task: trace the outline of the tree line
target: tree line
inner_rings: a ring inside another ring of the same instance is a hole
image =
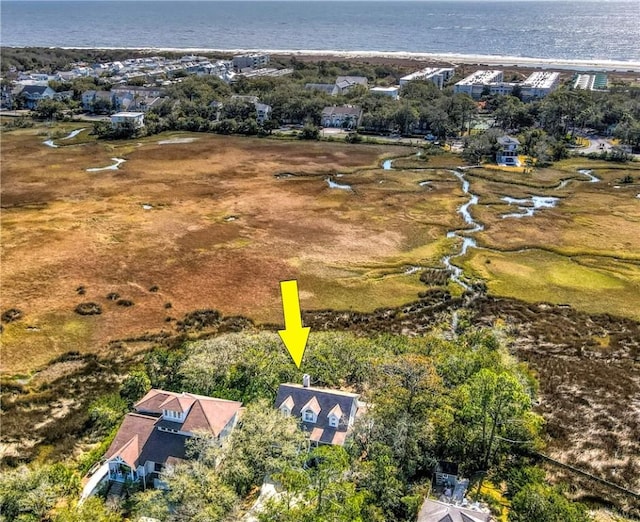
[[[509,354],[505,332],[469,327],[453,339],[438,331],[420,338],[385,335],[367,337],[344,333],[311,333],[301,372],[292,364],[275,333],[232,333],[208,340],[188,343],[178,349],[156,348],[146,355],[143,363],[126,378],[118,394],[97,399],[89,412],[95,429],[106,436],[114,433],[123,414],[151,387],[243,401],[247,409],[226,445],[219,447],[204,436],[194,439],[189,448],[190,459],[168,470],[163,477],[169,490],[140,490],[132,483],[121,501],[106,504],[99,497],[77,506],[78,464],[36,466],[7,473],[0,479],[0,507],[7,520],[117,520],[149,516],[165,521],[191,520],[214,521],[237,520],[255,500],[265,478],[278,485],[279,495],[266,502],[256,514],[260,521],[412,521],[429,490],[436,462],[445,460],[459,464],[460,474],[472,480],[474,497],[488,501],[498,513],[502,508],[482,487],[488,483],[502,489],[505,503],[510,501],[509,521],[589,521],[585,508],[566,499],[560,490],[547,484],[529,449],[541,448],[542,419],[532,411],[538,384],[528,369]],[[302,371],[312,375],[314,386],[354,390],[368,406],[344,447],[312,447],[297,418],[283,417],[273,404],[279,383],[301,381]],[[84,469],[93,462],[83,460]]]

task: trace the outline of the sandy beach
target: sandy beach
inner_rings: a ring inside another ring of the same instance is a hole
[[[200,48],[147,48],[142,50],[152,53],[157,52],[214,53],[224,55],[229,55],[256,52],[265,52],[273,56],[292,56],[302,59],[322,60],[343,59],[359,59],[387,61],[422,62],[437,64],[457,64],[480,65],[491,67],[516,67],[569,70],[578,71],[596,71],[635,72],[640,73],[640,61],[623,61],[594,59],[590,60],[566,59],[554,59],[493,55],[474,55],[470,54],[401,52],[321,50],[265,49],[222,49]]]

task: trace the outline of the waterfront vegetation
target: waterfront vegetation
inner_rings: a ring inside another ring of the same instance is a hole
[[[89,427],[104,435],[117,426],[127,400],[137,399],[151,386],[243,400],[248,407],[227,446],[219,448],[207,439],[197,439],[190,449],[192,460],[177,466],[164,477],[171,489],[142,491],[131,485],[119,502],[109,501],[106,507],[97,499],[78,507],[76,501],[79,489],[78,463],[33,466],[4,474],[0,482],[0,505],[7,520],[90,520],[118,520],[124,517],[152,516],[161,520],[235,520],[255,501],[264,478],[279,484],[279,493],[253,514],[261,520],[329,521],[414,520],[418,509],[428,491],[434,464],[440,459],[460,463],[460,473],[474,481],[497,485],[506,499],[513,499],[510,520],[525,520],[534,512],[549,521],[558,519],[584,521],[589,519],[583,506],[565,501],[554,489],[544,485],[544,474],[536,467],[535,450],[541,447],[542,419],[531,410],[538,389],[532,374],[509,354],[506,332],[468,328],[449,341],[437,330],[417,340],[399,336],[360,337],[343,333],[312,333],[302,369],[314,376],[314,385],[345,388],[357,391],[368,406],[347,446],[306,450],[305,436],[294,418],[284,418],[272,405],[279,382],[300,380],[302,372],[293,367],[275,334],[228,334],[213,339],[186,344],[172,352],[171,383],[165,382],[166,372],[157,373],[167,354],[159,349],[149,351],[138,370],[120,387],[120,392],[93,402]],[[527,488],[536,490],[537,501],[532,503],[530,495],[519,494]]]

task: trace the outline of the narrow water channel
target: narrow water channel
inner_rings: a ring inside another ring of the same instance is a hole
[[[458,238],[462,241],[459,252],[455,254],[444,256],[442,261],[445,266],[451,273],[451,279],[466,290],[470,290],[471,286],[463,280],[464,276],[463,270],[459,267],[453,264],[451,260],[465,255],[469,248],[473,248],[477,246],[476,240],[468,235],[484,230],[484,226],[475,220],[470,211],[470,207],[479,203],[479,196],[470,192],[470,183],[466,178],[462,170],[449,170],[453,175],[460,180],[463,193],[470,196],[468,201],[459,207],[457,211],[471,228],[451,230],[447,232],[447,238]]]

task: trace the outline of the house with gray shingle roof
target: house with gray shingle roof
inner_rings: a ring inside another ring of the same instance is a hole
[[[356,76],[338,76],[335,82],[335,86],[333,91],[333,95],[346,94],[350,90],[355,87],[359,85],[366,87],[368,87],[368,81],[366,77]]]
[[[343,445],[352,428],[357,417],[364,412],[363,404],[358,401],[359,395],[332,389],[310,387],[310,376],[305,374],[302,385],[289,383],[279,385],[275,402],[275,406],[282,414],[299,418],[304,430],[309,433],[311,441],[317,444]]]
[[[108,477],[110,481],[124,482],[125,480],[150,482],[165,466],[175,464],[186,459],[186,441],[202,433],[212,435],[219,443],[223,442],[235,426],[241,406],[240,402],[226,400],[186,393],[177,393],[153,389],[134,405],[135,412],[127,414],[111,445],[105,455],[108,465]]]
[[[466,506],[464,507],[429,499],[425,499],[417,518],[417,522],[489,522],[493,520],[490,513],[480,510],[480,506]]]
[[[350,129],[357,128],[361,121],[363,112],[360,107],[348,105],[325,107],[321,114],[321,123],[323,127],[347,128]]]
[[[46,99],[53,99],[55,92],[52,88],[47,85],[40,85],[35,84],[31,85],[24,85],[23,89],[20,91],[19,95],[23,100],[25,108],[30,109],[35,109],[40,101]]]

